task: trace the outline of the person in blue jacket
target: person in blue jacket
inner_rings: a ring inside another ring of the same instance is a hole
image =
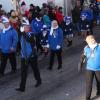
[[[73,36],[73,27],[72,20],[71,16],[65,16],[64,18],[63,29],[62,27],[63,31],[63,32],[67,41],[67,45],[69,48],[72,44]]]
[[[44,27],[40,30],[42,31],[41,34],[41,42],[40,43],[42,47],[45,54],[46,56],[48,53],[48,36],[50,29],[45,25],[42,26]]]
[[[93,14],[93,10],[89,7],[85,7],[81,13],[82,16],[83,13],[87,14],[87,21],[89,22],[90,26],[90,31],[93,35],[93,29],[92,31],[93,27],[93,21],[94,17]]]
[[[58,69],[61,69],[62,67],[62,51],[63,37],[63,33],[62,29],[58,26],[58,24],[56,20],[53,20],[52,23],[49,35],[48,36],[48,42],[51,54],[50,52],[50,63],[48,69],[51,70],[52,70],[52,69],[54,62],[54,56],[57,55],[58,63]]]
[[[86,38],[87,35],[90,34],[90,24],[87,20],[87,14],[86,13],[82,13],[80,17],[80,25],[81,33],[84,38]]]
[[[86,100],[90,100],[92,89],[92,85],[94,76],[95,76],[97,84],[97,91],[96,95],[98,96],[99,95],[100,97],[100,44],[96,42],[96,41],[93,35],[90,35],[86,37],[86,41],[88,45],[84,48],[84,51],[82,55],[81,60],[78,67],[79,69],[77,70],[81,71],[82,69],[83,64],[86,60]]]
[[[43,49],[42,48],[40,44],[40,42],[41,30],[43,26],[43,22],[39,13],[34,20],[33,18],[31,25],[33,34],[34,32],[36,39],[36,41],[37,51],[41,50],[41,53]]]
[[[3,25],[4,23],[4,28],[3,29],[0,33],[0,45],[1,59],[0,72],[0,76],[4,76],[4,73],[8,58],[10,61],[10,63],[12,67],[12,71],[10,72],[15,73],[16,71],[16,57],[15,52],[16,54],[16,49],[18,41],[18,36],[16,31],[10,24],[9,20],[6,16],[3,16],[1,17],[2,21]]]
[[[17,91],[24,92],[25,90],[26,81],[27,77],[28,66],[30,65],[32,68],[34,75],[35,78],[37,82],[36,81],[35,87],[37,87],[41,85],[41,80],[40,73],[38,67],[37,56],[37,52],[36,47],[34,34],[30,31],[30,27],[29,20],[25,17],[23,17],[22,21],[22,25],[20,30],[21,30],[22,33],[20,43],[21,41],[21,80],[20,87],[16,89]]]

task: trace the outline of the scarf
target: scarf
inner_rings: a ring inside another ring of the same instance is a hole
[[[54,27],[51,27],[50,32],[51,37],[52,36],[54,31],[54,30],[58,28],[58,26]]]
[[[39,21],[37,22],[42,21],[40,19],[36,18],[36,21]]]
[[[3,30],[3,34],[4,33],[10,29],[11,28],[10,24],[8,28],[4,28]]]

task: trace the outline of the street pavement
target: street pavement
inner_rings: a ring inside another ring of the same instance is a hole
[[[35,81],[31,68],[29,68],[27,82],[26,87],[26,91],[23,93],[22,93],[15,91],[15,88],[19,87],[20,79],[20,60],[18,56],[17,60],[18,58],[18,69],[17,73],[12,75],[8,72],[10,72],[10,67],[9,63],[8,63],[5,77],[1,78],[0,81],[0,100],[85,100],[85,73],[84,69],[82,73],[78,73],[77,68],[78,63],[80,58],[81,53],[85,45],[85,43],[81,37],[82,36],[79,36],[75,35],[73,46],[69,48],[64,45],[63,52],[63,67],[61,70],[57,70],[57,61],[55,58],[55,63],[52,71],[48,71],[47,69],[49,61],[49,57],[48,56],[46,57],[39,58],[39,66],[41,74],[42,80],[42,84],[40,87],[36,88],[34,87],[35,83]],[[100,100],[100,98],[96,98],[95,95],[96,94],[95,79],[93,85],[92,100]],[[94,33],[98,41],[100,41],[99,39],[100,35],[100,27],[96,27],[94,30]]]

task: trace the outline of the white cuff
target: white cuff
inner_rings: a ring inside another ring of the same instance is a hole
[[[59,45],[57,45],[56,49],[60,49],[62,47]]]
[[[24,27],[21,26],[20,29],[21,32],[24,32]]]

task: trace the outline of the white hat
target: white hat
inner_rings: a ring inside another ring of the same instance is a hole
[[[6,16],[2,16],[1,19],[2,19],[2,23],[9,23],[9,20]]]
[[[28,19],[26,18],[28,17],[23,17],[22,20],[22,25],[26,25],[29,26],[30,24]]]

